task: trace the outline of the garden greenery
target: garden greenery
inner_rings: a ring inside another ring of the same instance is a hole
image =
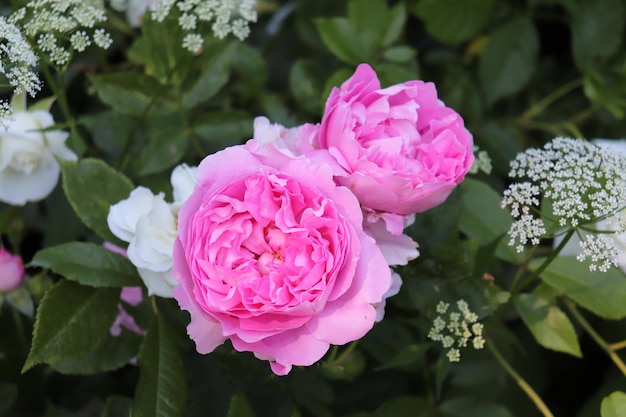
[[[220,0],[10,0],[0,7],[0,416],[455,417],[626,417],[626,226],[626,0]]]

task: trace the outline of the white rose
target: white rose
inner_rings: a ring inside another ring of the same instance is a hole
[[[64,145],[68,136],[66,132],[56,130],[50,131],[41,131],[55,124],[51,114],[42,110],[35,111],[19,111],[14,113],[6,123],[7,127],[6,131],[0,129],[0,201],[15,205],[23,205],[30,201],[39,201],[48,196],[56,186],[60,175],[60,166],[55,158],[71,161],[77,160],[77,156]]]
[[[187,200],[187,199],[192,193],[197,182],[196,176],[197,174],[197,167],[191,167],[186,164],[181,164],[174,169],[171,175],[171,182],[173,189],[173,197],[175,203],[181,203]]]
[[[152,205],[152,201],[155,196],[148,188],[142,187],[138,187],[133,190],[128,198],[117,203],[111,206],[109,212],[107,219],[108,225],[113,234],[125,242],[129,242],[133,239],[139,219],[150,211]]]
[[[184,164],[175,168],[172,174],[171,180],[174,191],[175,202],[171,204],[165,201],[163,193],[155,195],[148,189],[144,187],[138,187],[132,191],[128,199],[123,200],[111,206],[107,219],[110,230],[120,239],[129,243],[127,250],[128,258],[135,266],[150,295],[155,295],[168,298],[172,298],[172,292],[178,281],[171,276],[173,264],[172,252],[177,233],[177,215],[179,206],[191,193],[196,182],[195,175],[196,168]]]

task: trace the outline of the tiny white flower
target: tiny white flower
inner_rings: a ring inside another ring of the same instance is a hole
[[[79,52],[83,52],[91,43],[91,41],[89,37],[85,31],[77,31],[71,35],[70,40],[72,46],[75,50]]]
[[[197,53],[201,51],[203,44],[204,40],[200,35],[195,33],[191,33],[186,35],[183,40],[182,46],[186,49],[193,53]]]
[[[102,29],[98,29],[94,31],[93,38],[94,43],[98,46],[103,49],[108,49],[113,42],[113,41],[109,33],[106,32]]]

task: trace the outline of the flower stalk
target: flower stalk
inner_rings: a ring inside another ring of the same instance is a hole
[[[545,403],[532,387],[522,378],[506,360],[498,350],[495,345],[491,340],[487,340],[486,344],[498,362],[512,378],[516,381],[519,386],[533,402],[537,407],[544,417],[555,417]]]
[[[616,353],[617,350],[626,346],[626,340],[613,345],[608,344],[593,328],[590,324],[577,309],[574,303],[568,300],[566,306],[571,314],[592,338],[606,353],[624,376],[626,376],[626,365]]]

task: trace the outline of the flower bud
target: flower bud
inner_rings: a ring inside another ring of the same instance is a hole
[[[19,256],[13,255],[3,248],[0,248],[0,293],[6,293],[18,288],[22,281],[25,273],[22,260]]]

